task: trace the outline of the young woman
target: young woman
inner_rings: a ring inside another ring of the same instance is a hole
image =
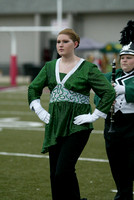
[[[101,117],[105,118],[115,97],[115,92],[112,86],[98,69],[98,67],[75,55],[75,49],[79,46],[80,40],[79,36],[71,29],[64,29],[57,35],[57,51],[60,56],[60,58],[46,63],[44,67],[30,85],[28,92],[28,96],[30,107],[39,117],[42,121],[46,123],[45,130],[45,136],[42,151],[44,153],[49,152],[50,166],[50,174],[52,194],[52,200],[80,200],[80,195],[79,186],[75,170],[76,163],[88,140],[90,134],[93,128],[92,122]],[[50,100],[48,112],[41,107],[40,100],[43,88],[47,86],[50,91]],[[89,99],[91,89],[93,89],[101,99],[100,103],[92,114]]]

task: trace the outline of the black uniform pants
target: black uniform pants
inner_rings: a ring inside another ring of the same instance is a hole
[[[133,200],[133,190],[134,170],[134,114],[126,114],[124,115],[120,112],[118,112],[115,117],[115,124],[114,129],[115,127],[115,132],[111,133],[108,133],[109,125],[109,120],[107,121],[106,119],[105,130],[104,134],[105,136],[106,146],[106,150],[111,170],[117,189],[117,193],[114,199],[115,200]]]
[[[78,159],[88,140],[90,133],[89,129],[88,131],[83,131],[75,133],[70,136],[59,139],[57,144],[49,148],[50,172],[51,187],[52,191],[52,196],[53,200],[80,200],[80,195],[79,186],[77,178],[75,171],[75,166]]]

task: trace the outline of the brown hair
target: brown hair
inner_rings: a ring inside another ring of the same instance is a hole
[[[63,34],[68,35],[70,38],[71,40],[72,38],[73,42],[77,41],[78,42],[78,46],[76,48],[79,46],[80,42],[80,38],[78,34],[72,29],[68,28],[65,28],[67,29],[62,29],[64,30],[60,31],[58,35]]]

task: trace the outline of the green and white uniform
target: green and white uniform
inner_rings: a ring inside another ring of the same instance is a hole
[[[82,114],[88,114],[91,110],[91,106],[89,101],[91,89],[99,96],[101,100],[97,107],[100,116],[103,117],[108,113],[112,103],[115,97],[115,93],[113,87],[109,83],[102,73],[98,70],[97,66],[88,62],[83,59],[81,59],[77,65],[67,74],[59,73],[59,67],[60,57],[59,59],[47,62],[38,75],[29,86],[28,94],[29,104],[36,99],[40,99],[44,87],[48,87],[50,91],[50,101],[49,106],[50,120],[49,124],[46,124],[45,129],[45,137],[43,145],[42,152],[43,153],[47,152],[49,147],[56,144],[58,137],[64,137],[83,130],[92,130],[93,128],[92,123],[87,123],[80,125],[75,125],[73,122],[75,117]]]
[[[134,124],[133,126],[134,120],[134,71],[128,72],[130,73],[126,73],[121,69],[117,69],[115,74],[116,84],[117,84],[125,86],[125,94],[121,94],[118,96],[116,98],[114,109],[115,113],[114,118],[114,132],[110,133],[109,131],[110,125],[110,112],[108,115],[105,121],[105,127],[104,134],[106,145],[106,150],[108,157],[111,169],[112,174],[117,188],[117,192],[115,197],[114,200],[132,200],[133,198],[133,191],[134,169]],[[111,73],[104,74],[110,82],[111,81],[111,77],[112,73]],[[95,95],[95,101],[97,105],[99,98]]]

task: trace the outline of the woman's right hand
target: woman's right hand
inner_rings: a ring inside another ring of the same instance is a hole
[[[39,108],[34,112],[38,115],[38,116],[40,119],[41,120],[47,124],[49,123],[50,119],[50,115],[46,110],[41,107]]]
[[[50,119],[50,114],[42,107],[40,103],[40,99],[37,99],[33,100],[30,104],[30,109],[34,111],[38,116],[40,119],[41,120],[47,124],[49,123]]]

